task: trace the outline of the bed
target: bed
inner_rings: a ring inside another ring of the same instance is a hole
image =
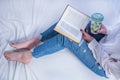
[[[12,42],[18,42],[26,40],[38,35],[39,35],[40,32],[42,32],[48,28],[53,24],[58,21],[67,4],[70,4],[75,7],[79,9],[82,8],[78,3],[83,0],[0,0],[0,80],[107,80],[106,78],[98,76],[90,70],[80,61],[67,49],[62,50],[53,54],[38,58],[33,58],[29,64],[25,64],[27,65],[18,62],[12,61],[7,61],[3,55],[4,51],[7,50],[11,50],[15,48],[10,47],[9,43]],[[88,13],[86,9],[86,11],[83,9],[84,12]]]

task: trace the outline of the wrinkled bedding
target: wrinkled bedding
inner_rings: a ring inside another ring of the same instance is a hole
[[[0,80],[106,80],[106,79],[97,75],[91,71],[78,60],[69,50],[65,49],[55,53],[54,54],[45,56],[37,59],[33,58],[29,64],[25,65],[21,63],[13,61],[8,61],[4,58],[3,54],[5,50],[11,50],[15,49],[11,47],[9,45],[10,42],[18,42],[26,40],[38,35],[39,35],[40,32],[42,32],[48,28],[53,24],[58,21],[65,7],[68,3],[72,4],[73,3],[69,1],[71,0],[0,0]],[[75,0],[78,1],[79,3],[79,0]]]

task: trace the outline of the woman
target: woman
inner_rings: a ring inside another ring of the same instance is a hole
[[[52,54],[52,53],[62,49],[67,48],[75,54],[75,56],[79,59],[89,68],[96,73],[102,76],[106,76],[109,77],[109,75],[114,75],[117,79],[120,78],[120,55],[119,56],[120,48],[119,40],[120,42],[120,24],[119,24],[113,27],[115,27],[117,26],[117,29],[110,31],[106,30],[103,26],[99,32],[97,33],[108,34],[103,39],[98,42],[92,37],[84,31],[82,31],[83,35],[83,39],[84,39],[80,45],[71,41],[65,37],[53,31],[54,25],[48,30],[41,34],[42,36],[42,38],[36,37],[32,39],[21,43],[17,43],[11,44],[12,47],[16,47],[18,49],[14,51],[6,51],[4,55],[5,55],[6,59],[7,59],[11,61],[18,61],[26,64],[29,63],[32,57],[36,57],[37,58],[45,55]],[[78,0],[81,2],[79,3],[75,0],[70,0],[74,6],[79,5],[80,12],[81,11],[87,13],[87,15],[89,15],[95,12],[99,12],[103,14],[105,16],[105,20],[104,26],[105,24],[107,28],[112,25],[117,24],[115,23],[120,22],[120,5],[119,7],[120,0],[108,0],[110,1],[102,0]],[[38,46],[34,48],[33,51],[29,51],[35,46]],[[99,69],[99,65],[103,68],[104,69]],[[41,45],[39,45],[40,41],[43,42]],[[97,64],[96,62],[97,60]],[[10,53],[12,54],[9,54]]]

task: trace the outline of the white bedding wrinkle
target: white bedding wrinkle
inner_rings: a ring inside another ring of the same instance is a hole
[[[106,15],[109,12],[109,15],[107,15],[107,16],[103,23],[107,26],[111,26],[111,25],[115,24],[116,20],[117,13],[115,13],[116,15],[113,15],[111,16],[111,10],[108,11],[107,10],[103,10],[103,7],[104,9],[107,9],[107,7],[109,7],[109,9],[112,9],[112,14],[116,11],[113,10],[114,0],[106,1],[106,0],[97,0],[96,3],[100,2],[100,4],[103,4],[104,1],[104,5],[102,5],[102,7],[97,5],[96,7],[92,7],[96,5],[93,3],[95,0],[0,0],[0,80],[89,80],[90,78],[91,80],[107,80],[106,79],[95,74],[86,67],[68,50],[66,49],[56,52],[57,54],[48,55],[48,56],[41,57],[36,59],[36,58],[33,58],[32,61],[29,64],[25,65],[14,61],[8,61],[4,58],[3,54],[5,50],[13,50],[14,48],[10,47],[9,42],[20,42],[29,39],[37,35],[44,31],[51,26],[49,26],[57,22],[61,16],[67,4],[69,4],[85,13],[91,15],[97,8],[101,8],[100,11],[103,11],[103,13]],[[119,0],[116,0],[115,4],[119,3]],[[111,16],[110,19],[109,16]],[[87,7],[86,5],[88,5]],[[91,7],[89,7],[91,5]],[[86,5],[83,5],[86,4]],[[115,16],[115,19],[114,16]],[[111,18],[112,18],[112,21]]]

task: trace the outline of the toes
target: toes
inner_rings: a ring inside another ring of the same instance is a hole
[[[7,51],[4,52],[4,57],[8,60],[10,60],[9,55],[8,57],[9,52]]]
[[[15,43],[10,43],[10,46],[13,46],[14,44]]]
[[[8,53],[8,51],[5,51],[4,54],[5,57],[7,57]]]
[[[16,54],[12,51],[5,51],[4,54],[4,56],[7,60],[12,61],[15,59],[16,59]]]
[[[10,58],[8,57],[5,58],[9,61],[10,61]]]
[[[17,48],[17,44],[15,43],[10,43],[9,45],[12,47]]]
[[[17,49],[18,49],[22,48],[20,47],[15,43],[11,43],[10,46]]]

